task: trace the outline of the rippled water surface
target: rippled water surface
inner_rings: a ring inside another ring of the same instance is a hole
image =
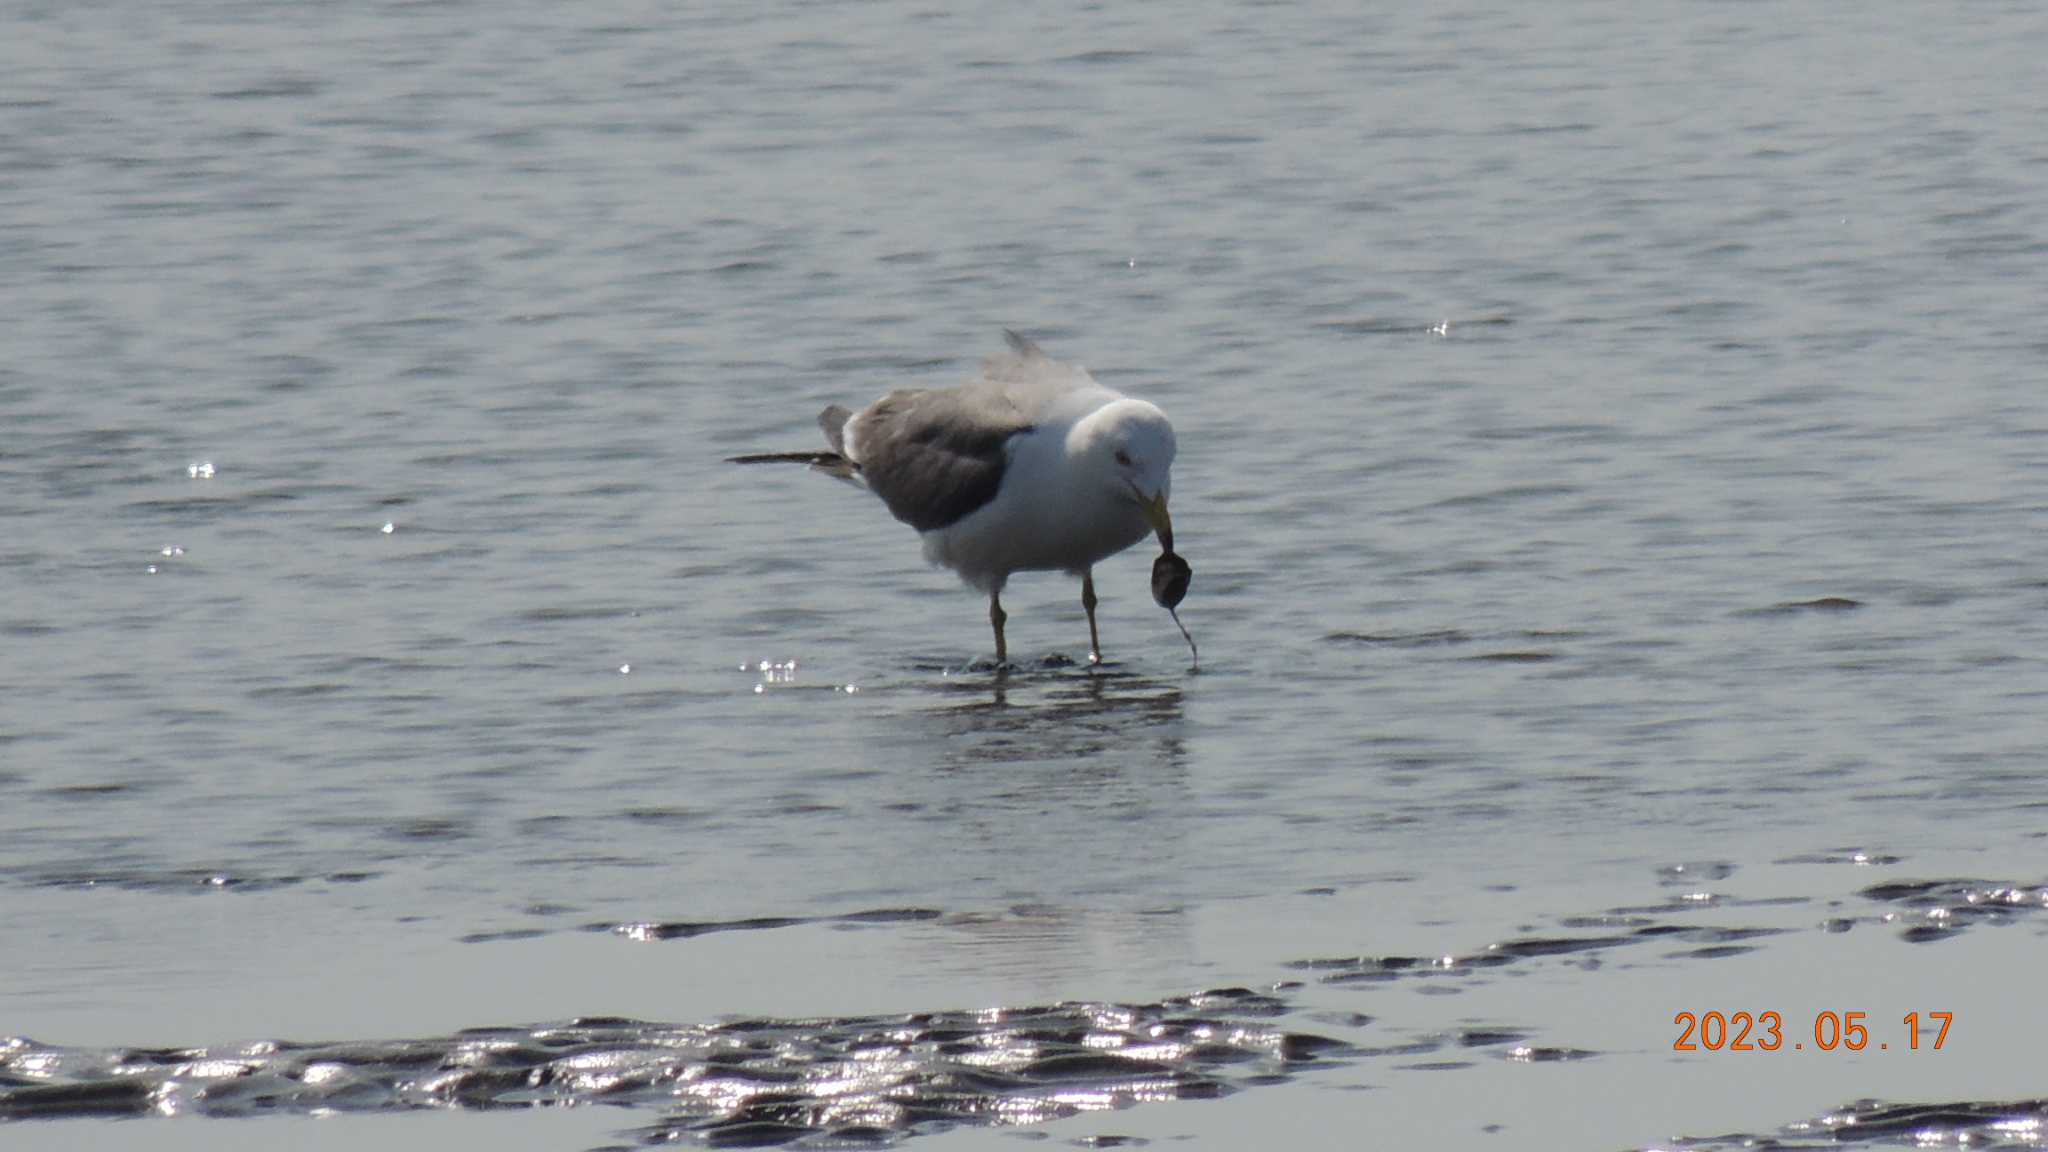
[[[175,3],[0,8],[0,925],[0,1143],[25,1147],[571,1147],[708,1144],[1696,1147],[2041,1146],[2048,898],[2048,335],[2047,25],[2030,4],[1175,7]],[[1173,505],[1202,670],[1147,593],[1148,546],[1098,567],[1106,667],[1090,670],[1074,581],[1021,575],[1005,594],[1014,671],[991,671],[985,609],[868,496],[814,474],[722,465],[734,452],[815,448],[819,408],[962,379],[1011,326],[1167,409],[1180,433]],[[1675,1051],[1681,1014],[1778,1013],[1789,1052]],[[1860,1010],[1870,1035],[1855,1053],[1823,1030]]]

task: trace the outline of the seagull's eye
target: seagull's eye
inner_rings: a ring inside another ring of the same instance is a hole
[[[1125,467],[1130,467],[1133,462],[1129,453],[1121,448],[1114,451],[1114,458],[1119,465]]]

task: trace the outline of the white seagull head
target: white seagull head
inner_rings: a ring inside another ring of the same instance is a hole
[[[1176,441],[1171,423],[1158,407],[1144,400],[1122,398],[1103,407],[1086,420],[1086,442],[1081,454],[1115,497],[1136,504],[1166,550],[1172,550],[1173,535],[1168,509],[1170,490],[1170,469],[1176,453]]]

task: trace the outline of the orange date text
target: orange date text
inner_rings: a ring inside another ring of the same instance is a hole
[[[1784,1017],[1777,1011],[1706,1012],[1678,1012],[1672,1022],[1681,1030],[1673,1045],[1674,1051],[1776,1052],[1786,1050],[1850,1051],[1941,1050],[1949,1033],[1953,1012],[1943,1011],[1905,1013],[1896,1029],[1874,1028],[1863,1011],[1821,1011],[1814,1014],[1802,1035],[1797,1020],[1789,1033]]]

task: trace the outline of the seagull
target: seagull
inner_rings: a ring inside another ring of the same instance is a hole
[[[925,557],[988,595],[997,666],[1008,661],[1000,593],[1013,572],[1056,569],[1079,577],[1089,628],[1091,665],[1101,662],[1092,566],[1155,533],[1167,554],[1174,548],[1168,500],[1176,442],[1172,426],[1162,409],[1099,384],[1082,366],[1052,359],[1033,341],[1006,329],[1007,352],[985,360],[980,377],[955,388],[894,390],[859,412],[831,405],[818,418],[830,451],[750,454],[728,458],[735,463],[803,463],[873,491],[895,517],[921,533]]]

